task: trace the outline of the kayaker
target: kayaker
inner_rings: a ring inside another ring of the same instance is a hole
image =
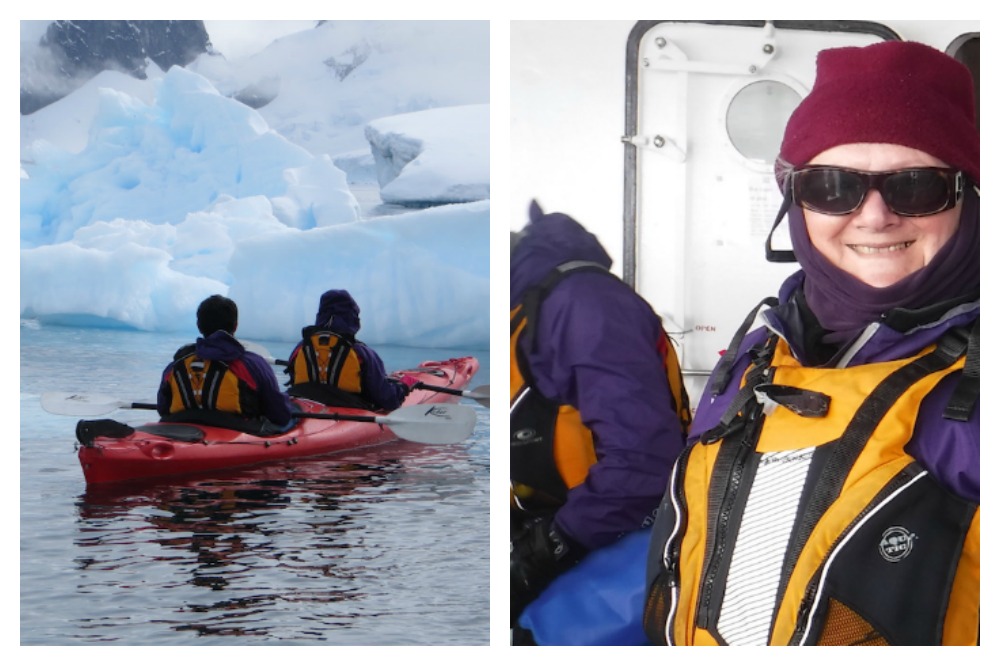
[[[302,329],[302,339],[290,354],[285,372],[289,375],[288,395],[306,398],[330,405],[389,411],[397,409],[401,405],[416,379],[404,374],[398,378],[387,375],[383,362],[375,350],[356,338],[360,325],[360,308],[348,290],[332,289],[321,295],[314,325]]]
[[[788,214],[794,257],[783,257],[766,245],[772,257],[796,260],[801,266],[762,307],[763,326],[750,331],[753,312],[714,371],[691,428],[690,445],[677,465],[678,476],[663,502],[652,533],[645,626],[653,643],[752,645],[978,645],[980,621],[979,542],[980,460],[979,359],[979,228],[980,138],[975,84],[965,65],[932,47],[912,42],[889,41],[819,52],[815,85],[788,120],[775,169],[785,200],[774,227]]]
[[[653,512],[664,492],[673,462],[682,449],[689,414],[687,400],[674,348],[649,304],[609,270],[613,262],[597,238],[570,216],[559,213],[544,214],[537,202],[531,202],[528,225],[513,236],[510,264],[511,296],[511,553],[511,624],[514,644],[530,644],[533,639],[517,622],[522,610],[554,580],[589,553],[653,522]]]
[[[282,432],[293,425],[291,400],[282,392],[272,368],[264,358],[248,350],[234,337],[238,324],[238,309],[235,301],[220,295],[214,295],[205,299],[197,308],[197,327],[202,336],[195,343],[181,347],[163,373],[157,399],[157,408],[162,420],[199,422],[254,432]]]

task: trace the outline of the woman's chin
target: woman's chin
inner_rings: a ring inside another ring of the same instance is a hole
[[[854,276],[869,286],[876,288],[886,288],[892,286],[909,275],[913,271],[893,270],[870,271],[863,271],[851,272]]]

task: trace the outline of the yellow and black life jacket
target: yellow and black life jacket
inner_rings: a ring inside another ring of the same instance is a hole
[[[511,482],[511,507],[531,511],[553,510],[565,503],[567,491],[585,481],[589,469],[596,461],[593,434],[583,423],[579,411],[569,405],[560,405],[541,394],[533,385],[525,353],[518,341],[524,339],[531,348],[535,343],[535,327],[541,303],[556,285],[572,273],[583,271],[601,272],[614,279],[619,278],[595,262],[575,261],[560,265],[537,285],[527,291],[522,302],[511,310],[510,348],[511,370],[510,382]],[[661,330],[659,348],[672,393],[674,411],[680,416],[685,431],[690,419],[689,403],[675,350],[666,333]]]
[[[259,414],[259,402],[257,394],[257,383],[245,365],[239,360],[228,363],[222,361],[203,359],[197,356],[194,345],[185,345],[175,354],[173,366],[167,378],[171,391],[170,414],[174,415],[200,411],[214,411],[237,415],[247,418],[256,418]]]
[[[979,637],[979,506],[946,490],[903,448],[910,442],[921,402],[946,375],[963,372],[969,347],[969,331],[953,330],[935,345],[908,359],[838,369],[803,367],[776,335],[752,353],[755,359],[743,377],[740,391],[717,425],[684,451],[676,465],[654,529],[644,623],[647,636],[658,645],[976,645]]]
[[[287,370],[289,377],[289,395],[315,400],[331,405],[371,408],[370,404],[362,400],[362,370],[361,361],[351,340],[346,337],[320,327],[311,326],[303,329],[303,341]]]

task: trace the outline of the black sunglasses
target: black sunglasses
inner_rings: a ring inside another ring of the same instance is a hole
[[[870,172],[830,166],[807,166],[793,170],[790,185],[794,202],[806,209],[828,215],[846,215],[858,209],[871,189],[877,189],[890,210],[899,215],[913,217],[933,215],[952,208],[961,200],[964,183],[963,175],[958,169],[931,167],[918,167],[882,172]]]

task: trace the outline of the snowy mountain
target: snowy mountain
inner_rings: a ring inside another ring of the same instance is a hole
[[[200,55],[212,51],[208,34],[202,21],[73,21],[61,20],[51,22],[39,42],[37,50],[31,52],[29,63],[22,63],[21,82],[21,114],[31,113],[61,98],[87,80],[106,70],[119,71],[138,79],[145,79],[147,63],[151,61],[163,72],[175,65],[186,66]]]

